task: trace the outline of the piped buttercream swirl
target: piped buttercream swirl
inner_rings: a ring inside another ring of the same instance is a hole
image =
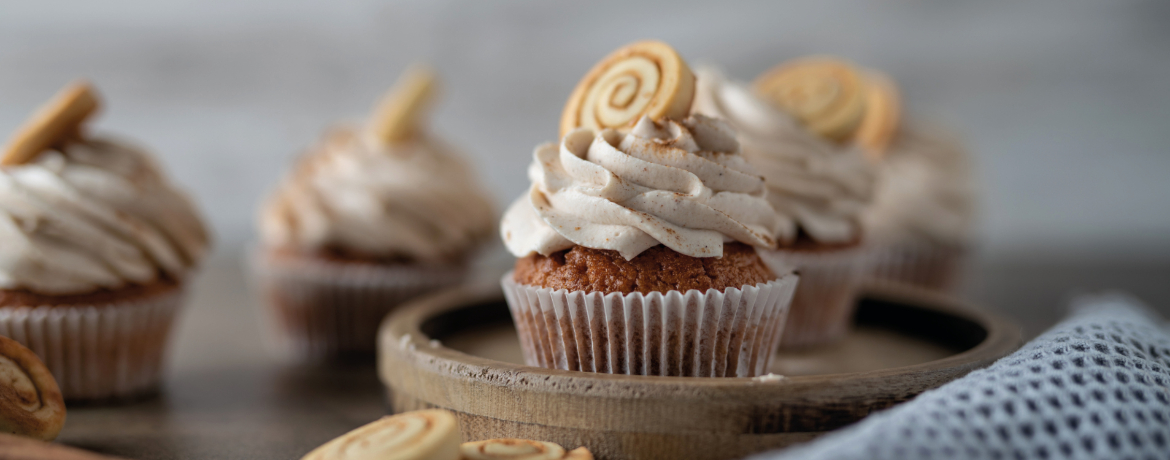
[[[508,208],[500,228],[507,248],[518,258],[535,253],[545,255],[577,245],[617,251],[627,260],[660,243],[679,253],[694,257],[721,257],[724,242],[737,241],[759,247],[773,248],[780,221],[766,200],[764,182],[742,158],[732,129],[721,121],[698,115],[682,121],[665,120],[657,123],[644,116],[627,135],[614,130],[576,129],[564,137],[559,145],[547,144],[537,147],[528,173],[533,185]]]
[[[975,181],[970,156],[960,143],[942,132],[910,125],[902,130],[879,166],[879,182],[873,203],[864,214],[865,230],[877,240],[894,243],[924,239],[939,244],[959,246],[970,244],[977,209]]]
[[[844,244],[854,242],[862,236],[861,215],[872,197],[875,180],[875,169],[858,149],[829,142],[802,127],[794,118],[761,99],[744,86],[725,78],[715,69],[703,68],[698,71],[695,104],[691,111],[725,119],[738,133],[744,156],[765,179],[769,190],[767,198],[781,218],[781,223],[775,236],[783,243],[791,243],[802,232],[821,244]]]
[[[381,143],[356,127],[343,127],[334,131],[288,175],[262,208],[259,225],[265,246],[292,249],[307,253],[337,249],[366,257],[381,258],[399,258],[422,263],[447,263],[463,258],[489,237],[495,226],[494,205],[467,163],[452,147],[422,133],[406,141],[392,144]]]
[[[42,153],[25,164],[0,167],[0,289],[20,289],[48,295],[82,294],[102,289],[115,289],[134,284],[147,284],[163,276],[180,279],[205,256],[209,245],[209,235],[196,209],[188,197],[172,185],[147,153],[125,143],[105,138],[94,138],[69,142],[62,147]]]

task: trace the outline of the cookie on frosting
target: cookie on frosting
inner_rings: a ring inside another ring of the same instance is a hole
[[[3,150],[3,156],[0,160],[0,165],[16,165],[25,163],[59,142],[65,137],[77,135],[82,123],[100,108],[96,92],[87,81],[77,81],[65,87],[48,103],[35,113],[13,136]]]
[[[597,130],[608,128],[627,130],[632,128],[644,115],[655,121],[667,118],[682,119],[688,114],[694,93],[695,81],[693,73],[679,54],[667,43],[649,40],[634,43],[616,50],[596,65],[577,85],[564,108],[560,124],[560,136],[564,136],[574,129],[584,127]]]
[[[897,88],[887,76],[872,70],[862,70],[849,62],[835,57],[813,56],[785,62],[764,73],[755,80],[754,87],[758,94],[795,117],[809,130],[833,141],[854,143],[876,158],[885,151],[898,127],[900,119],[900,101]]]
[[[66,410],[63,398],[56,381],[39,357],[30,350],[14,340],[0,336],[0,432],[9,433],[48,441],[54,439],[63,427],[66,416]]]
[[[419,133],[421,124],[425,122],[425,115],[437,92],[438,79],[434,70],[424,64],[416,64],[401,75],[395,85],[384,97],[371,116],[369,128],[379,141],[389,144],[405,141]]]

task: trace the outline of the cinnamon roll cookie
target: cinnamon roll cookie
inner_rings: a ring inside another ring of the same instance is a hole
[[[56,382],[46,366],[32,351],[15,341],[5,337],[0,337],[0,432],[9,433],[49,441],[55,439],[65,423],[66,413],[63,397]]]

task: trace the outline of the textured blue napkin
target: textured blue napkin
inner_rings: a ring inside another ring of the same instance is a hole
[[[1071,316],[1008,357],[901,405],[873,415],[856,424],[802,446],[754,456],[754,460],[855,459],[1170,459],[1170,334],[1156,314],[1130,297],[1111,294],[1083,297],[1074,302]]]

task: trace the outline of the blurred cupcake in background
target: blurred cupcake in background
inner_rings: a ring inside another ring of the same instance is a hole
[[[873,198],[877,172],[874,164],[868,160],[859,145],[879,141],[882,130],[869,126],[884,126],[890,115],[866,103],[868,84],[864,74],[847,63],[820,58],[787,63],[760,77],[753,87],[731,81],[712,68],[700,69],[694,111],[727,120],[737,130],[744,156],[766,180],[769,202],[783,219],[775,236],[780,247],[761,253],[775,270],[796,269],[801,277],[782,338],[783,347],[809,346],[830,342],[845,335],[851,322],[857,289],[865,273],[868,247],[861,216]],[[861,133],[869,130],[877,134],[862,138]]]
[[[0,334],[20,342],[40,356],[57,380],[66,400],[122,398],[154,390],[159,384],[168,339],[192,272],[209,250],[209,235],[197,210],[187,196],[170,182],[152,156],[138,147],[118,139],[87,134],[82,125],[100,106],[95,90],[82,81],[66,87],[11,137],[0,161]]]
[[[872,247],[870,276],[872,282],[906,284],[939,291],[952,292],[957,288],[974,244],[974,230],[977,207],[977,193],[970,154],[956,138],[942,130],[915,125],[903,125],[885,152],[877,152],[879,182],[874,202],[864,213],[863,219]]]
[[[366,124],[347,124],[328,131],[318,145],[304,155],[262,206],[258,217],[262,245],[252,261],[266,300],[283,339],[299,358],[317,360],[374,352],[378,325],[388,311],[413,297],[462,282],[477,251],[495,232],[495,214],[492,200],[461,153],[426,130],[426,115],[436,87],[436,76],[431,69],[417,65],[408,70],[375,109]]]
[[[584,372],[666,376],[747,377],[763,373],[775,349],[798,278],[793,273],[769,269],[757,251],[773,249],[781,219],[767,202],[764,182],[745,161],[729,124],[701,115],[689,115],[695,87],[694,75],[674,49],[662,42],[646,41],[624,46],[601,61],[578,83],[561,117],[561,142],[537,146],[528,173],[533,185],[507,209],[500,227],[506,246],[519,260],[502,282],[528,364]]]

